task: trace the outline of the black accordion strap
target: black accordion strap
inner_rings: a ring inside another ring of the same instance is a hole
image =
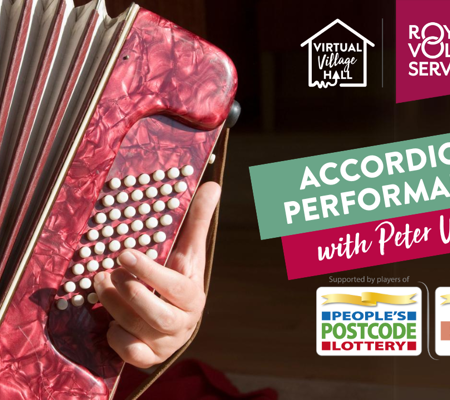
[[[194,340],[199,330],[201,323],[200,319],[191,337],[185,345],[176,352],[167,360],[158,366],[149,376],[126,400],[134,400],[139,398],[184,352]],[[213,216],[207,239],[206,255],[205,278],[205,293],[208,294],[208,292],[211,276],[215,245],[219,216],[219,203]],[[214,165],[213,180],[222,186],[226,161],[226,157],[229,133],[229,129],[224,129],[215,150],[216,158]]]

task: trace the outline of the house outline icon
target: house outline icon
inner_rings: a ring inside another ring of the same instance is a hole
[[[339,86],[342,87],[367,87],[367,44],[374,48],[375,44],[370,41],[346,24],[339,19],[336,19],[328,25],[305,41],[301,44],[301,48],[308,44],[308,79],[310,87],[319,86],[321,89],[321,83],[317,82],[312,83],[312,42],[326,31],[338,23],[356,36],[363,41],[363,83],[340,83]],[[328,85],[322,82],[322,85],[326,88]]]

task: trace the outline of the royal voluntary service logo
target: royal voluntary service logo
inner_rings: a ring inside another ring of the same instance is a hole
[[[367,87],[367,46],[375,46],[373,43],[346,24],[340,20],[336,19],[317,33],[301,44],[301,47],[308,46],[308,83],[310,87],[326,88],[335,86],[339,84],[340,87]],[[338,41],[333,39],[331,35],[333,29],[342,27],[350,33],[349,41]]]
[[[424,0],[418,0],[413,2],[408,0],[397,0],[396,25],[396,99],[397,103],[442,96],[450,94],[450,17],[450,1]]]

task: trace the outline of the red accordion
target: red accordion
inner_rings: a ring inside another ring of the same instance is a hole
[[[92,279],[98,271],[115,269],[119,253],[126,248],[136,248],[164,266],[170,253],[196,190],[210,162],[227,119],[235,119],[239,108],[233,101],[237,86],[236,71],[230,59],[216,47],[157,15],[133,5],[117,19],[108,18],[103,1],[95,1],[75,9],[69,0],[3,0],[0,4],[0,78],[2,83],[0,117],[0,275],[0,399],[111,399],[124,364],[107,344],[105,333],[111,318],[99,302],[92,285]]]

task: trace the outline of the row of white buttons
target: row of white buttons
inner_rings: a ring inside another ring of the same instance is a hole
[[[135,185],[138,180],[141,185],[144,185],[150,183],[151,179],[148,174],[142,174],[137,178],[130,175],[123,179],[123,184],[127,187],[131,187]],[[156,170],[152,175],[153,180],[157,182],[161,181],[165,178],[166,174],[163,170]],[[169,179],[177,179],[180,175],[180,170],[177,168],[172,168],[166,172]],[[181,168],[181,174],[187,177],[192,175],[194,173],[194,169],[191,165],[187,165]],[[109,187],[114,190],[116,190],[121,187],[122,181],[118,178],[113,178],[109,183]]]
[[[120,204],[126,203],[129,199],[129,194],[125,192],[121,192],[116,195],[115,199],[112,195],[107,195],[102,198],[102,202],[103,206],[108,207],[113,206],[116,201]],[[174,190],[178,193],[182,193],[187,190],[187,184],[184,182],[177,182],[173,187],[169,184],[165,184],[161,186],[159,190],[162,196],[166,196],[170,195]],[[143,191],[139,190],[135,190],[131,193],[131,197],[133,201],[140,201],[144,196]],[[154,187],[150,187],[144,191],[148,198],[152,198],[156,197],[158,193],[158,189]]]
[[[172,224],[173,218],[169,215],[164,215],[160,217],[159,222],[156,218],[152,217],[145,221],[145,225],[150,229],[154,229],[160,222],[162,226],[168,226]],[[142,231],[144,224],[141,220],[134,220],[130,225],[132,231],[137,232]],[[126,235],[129,231],[129,226],[125,223],[120,223],[116,228],[116,232],[120,235]],[[103,237],[108,238],[114,235],[114,228],[111,226],[106,226],[101,229],[101,233]],[[88,231],[86,235],[89,241],[95,241],[100,237],[99,231],[93,229],[93,230]]]
[[[76,307],[79,307],[84,304],[84,297],[81,295],[75,295],[71,300],[72,305]],[[68,301],[62,298],[57,301],[56,305],[58,309],[62,311],[67,309],[68,307]],[[91,304],[96,304],[98,301],[98,297],[96,293],[90,293],[87,297],[87,301]]]
[[[100,265],[98,261],[94,260],[90,260],[86,265],[87,272],[94,272],[98,270]],[[85,267],[80,263],[78,263],[72,266],[72,273],[76,276],[82,275],[85,271]],[[105,258],[102,262],[102,267],[106,269],[111,269],[114,265],[114,260],[110,258]],[[153,249],[149,249],[145,254],[154,260],[158,257],[158,252]]]
[[[156,201],[153,205],[153,211],[157,213],[162,212],[166,208],[166,204],[168,208],[172,210],[176,209],[180,206],[180,202],[178,198],[171,198],[167,203],[161,200]],[[109,211],[108,216],[104,213],[97,213],[94,217],[95,223],[100,224],[104,224],[108,218],[112,221],[115,221],[121,218],[122,214],[121,210],[117,209],[113,209]],[[146,215],[150,213],[152,208],[149,204],[143,202],[137,209],[138,213],[142,215]],[[127,218],[133,218],[136,214],[136,208],[129,206],[124,211],[124,216]]]
[[[166,239],[166,234],[161,231],[154,233],[152,237],[155,243],[163,243]],[[90,247],[85,246],[79,249],[79,254],[82,259],[90,257],[92,255],[92,251]],[[109,250],[112,252],[116,252],[120,250],[121,246],[120,242],[117,240],[112,240],[108,245]],[[94,247],[94,253],[98,255],[103,254],[106,248],[105,244],[101,242],[97,242]],[[148,234],[144,234],[139,237],[138,241],[141,246],[145,246],[151,243],[151,239]],[[130,249],[136,247],[136,241],[133,237],[129,237],[124,240],[124,247]]]
[[[92,281],[88,278],[82,278],[79,282],[79,284],[80,288],[85,290],[90,288],[92,285]],[[64,289],[66,293],[73,293],[76,289],[76,285],[73,281],[69,281],[64,284]]]

